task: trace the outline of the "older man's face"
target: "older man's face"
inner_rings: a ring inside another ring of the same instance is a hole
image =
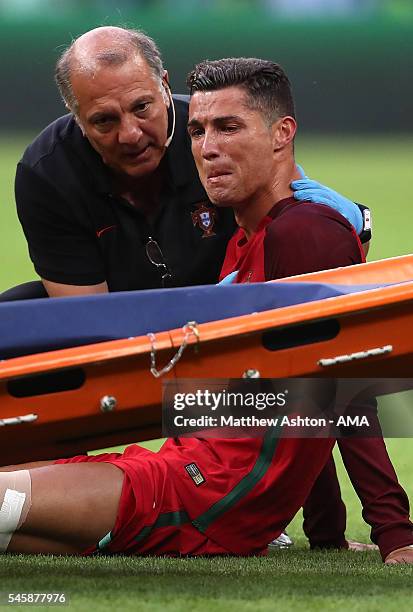
[[[72,88],[78,103],[77,117],[84,133],[94,148],[101,156],[105,164],[121,175],[126,175],[132,178],[140,178],[153,172],[158,166],[164,154],[167,135],[167,106],[169,105],[161,91],[159,81],[155,79],[147,63],[142,58],[130,59],[120,66],[98,67],[94,73],[73,71],[72,80]]]
[[[217,91],[197,92],[191,97],[188,130],[192,145],[192,151],[202,183],[211,201],[222,206],[238,206],[255,202],[270,191],[274,175],[274,152],[272,134],[261,113],[247,107],[245,93],[241,87],[233,86]]]

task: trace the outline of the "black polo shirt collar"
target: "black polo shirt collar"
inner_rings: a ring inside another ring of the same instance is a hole
[[[188,99],[183,101],[183,96],[174,99],[176,122],[175,132],[170,145],[165,155],[165,160],[168,165],[169,175],[174,186],[180,187],[194,180],[194,174],[197,176],[196,170],[191,151],[189,136],[187,132],[188,114],[188,105],[189,97],[184,97]],[[168,113],[170,127],[172,124],[172,112],[170,107]],[[195,172],[188,175],[188,168],[192,168]]]

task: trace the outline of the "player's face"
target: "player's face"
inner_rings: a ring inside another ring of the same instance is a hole
[[[192,151],[202,183],[211,201],[219,205],[237,207],[257,201],[268,193],[271,188],[273,177],[274,152],[272,131],[260,112],[247,108],[245,91],[240,87],[234,86],[217,91],[197,92],[191,97],[189,116],[188,131],[191,139]]]
[[[150,68],[143,59],[138,57],[116,67],[99,67],[93,75],[86,72],[75,71],[72,77],[73,92],[78,102],[77,119],[85,135],[106,164],[119,174],[137,178],[145,176],[156,170],[164,154],[167,135],[167,110],[169,100],[159,82],[153,75]]]

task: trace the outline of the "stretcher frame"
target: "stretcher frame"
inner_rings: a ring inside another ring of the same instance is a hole
[[[264,377],[410,377],[413,360],[413,255],[350,267],[293,277],[276,282],[312,282],[345,284],[394,283],[360,292],[187,327],[158,333],[13,358],[0,362],[0,421],[1,465],[76,455],[91,450],[156,438],[161,435],[162,380],[174,378],[240,378],[250,369]],[[186,338],[187,345],[179,361],[161,378],[150,372],[171,362]],[[53,376],[59,380],[63,390],[54,390]],[[42,392],[30,393],[30,384]]]

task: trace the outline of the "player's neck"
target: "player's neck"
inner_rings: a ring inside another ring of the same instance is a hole
[[[279,164],[274,171],[271,182],[260,190],[256,192],[246,201],[234,206],[234,212],[237,224],[243,229],[248,240],[256,230],[264,217],[269,213],[276,203],[293,195],[290,185],[290,182],[300,177],[293,158],[286,163]]]

